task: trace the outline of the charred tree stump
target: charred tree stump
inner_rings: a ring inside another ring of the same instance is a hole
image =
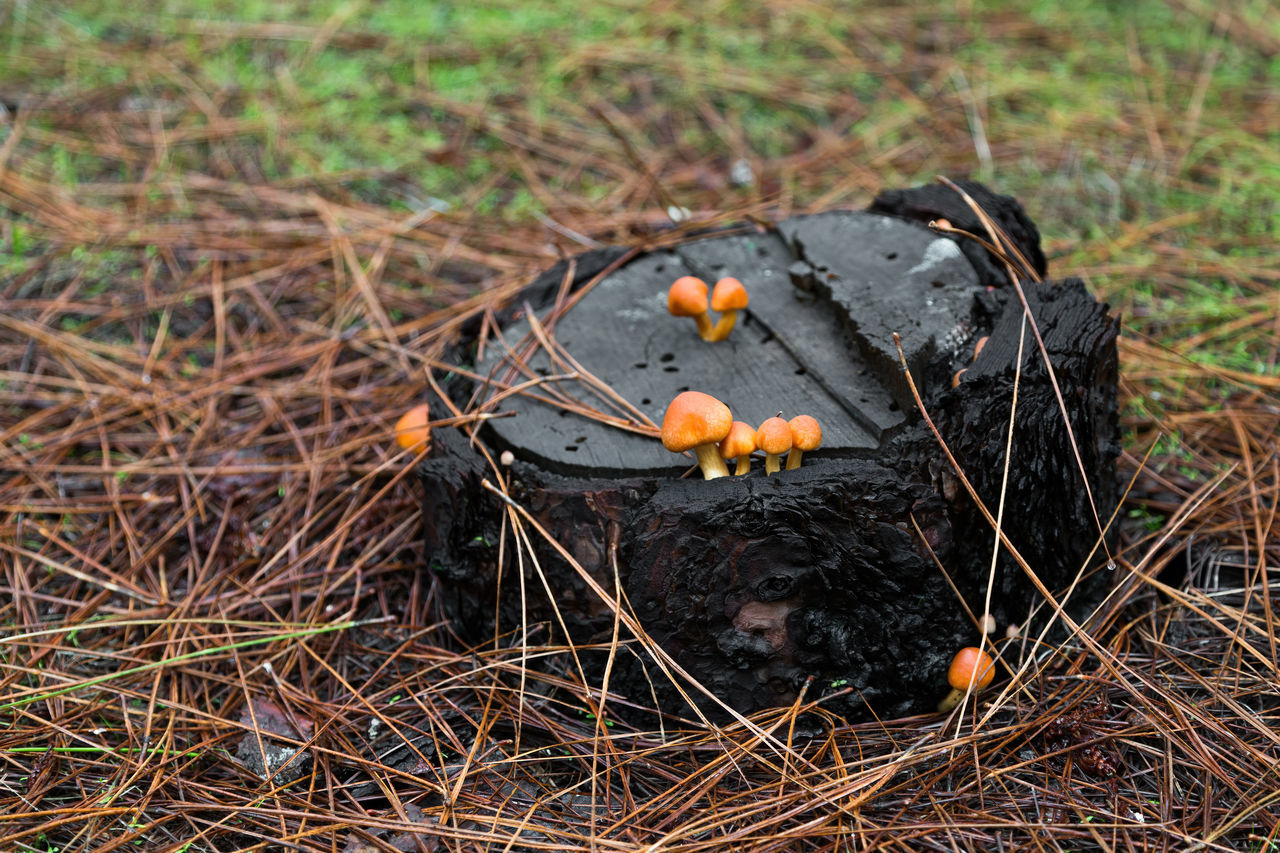
[[[810,697],[831,693],[830,707],[852,718],[929,711],[947,691],[944,673],[955,650],[977,642],[996,538],[917,409],[892,340],[896,331],[926,409],[980,498],[993,513],[999,502],[1015,376],[1019,376],[1003,530],[1043,585],[1059,595],[1080,578],[1068,609],[1077,614],[1098,598],[1107,548],[1094,547],[1117,502],[1116,322],[1078,279],[1022,284],[1063,397],[1061,408],[1020,300],[999,263],[968,244],[931,232],[918,221],[944,216],[958,227],[981,234],[979,221],[951,191],[930,187],[883,194],[868,211],[830,213],[785,220],[772,230],[709,236],[640,256],[602,277],[553,327],[556,344],[656,423],[675,394],[687,388],[713,394],[753,426],[778,412],[812,414],[823,424],[824,444],[797,469],[765,477],[759,461],[746,477],[681,479],[691,460],[667,452],[657,439],[566,412],[531,395],[507,395],[497,408],[517,415],[488,421],[477,436],[494,457],[511,452],[509,492],[609,594],[620,597],[667,652],[723,701],[742,712],[791,702],[811,677]],[[606,644],[616,630],[613,611],[541,536],[531,534],[532,552],[517,562],[510,530],[498,565],[505,506],[480,485],[494,474],[472,440],[457,430],[439,430],[422,470],[427,558],[442,609],[461,634],[477,642],[540,625],[542,639]],[[727,342],[701,342],[690,321],[665,314],[665,288],[684,274],[738,277],[751,293],[750,307]],[[457,403],[473,404],[538,375],[606,411],[583,384],[553,378],[567,369],[538,347],[522,349],[530,374],[510,371],[507,348],[491,337],[478,358],[474,339],[462,342],[459,362],[488,383],[455,378],[447,389]],[[1052,613],[1025,570],[1001,547],[996,558],[990,610],[1001,638],[1010,624],[1034,632]],[[610,690],[679,714],[689,709],[635,645],[618,653]],[[501,340],[509,348],[531,337],[524,304],[541,316],[565,293],[565,264],[535,281],[502,320]],[[1015,201],[964,185],[1041,269],[1039,235]],[[576,258],[570,294],[621,258],[622,250],[604,250]],[[601,666],[605,654],[581,653],[585,666]]]

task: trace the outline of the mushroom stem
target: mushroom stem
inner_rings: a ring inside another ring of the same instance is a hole
[[[755,430],[746,422],[734,421],[727,436],[718,445],[719,454],[726,462],[730,459],[737,459],[737,466],[734,476],[744,476],[749,472],[750,464],[750,454],[756,449]]]
[[[710,332],[710,337],[704,336],[704,340],[713,341],[722,341],[728,338],[729,335],[736,324],[737,310],[732,309],[723,312]]]
[[[705,479],[707,480],[730,475],[724,460],[719,455],[717,444],[715,442],[697,445],[693,448],[697,456],[699,464]]]
[[[765,471],[767,476],[777,472],[781,469],[780,458],[781,460],[781,454],[766,453]]]
[[[697,327],[699,336],[706,342],[712,342],[718,340],[715,336],[715,330],[707,313],[692,315]]]
[[[743,285],[738,279],[731,277],[724,277],[717,282],[710,300],[710,308],[721,313],[711,335],[710,341],[721,341],[726,339],[734,327],[738,311],[747,307],[749,303],[749,297]]]
[[[787,422],[791,433],[792,441],[786,465],[786,470],[794,470],[800,467],[803,453],[807,451],[813,451],[820,447],[822,438],[820,425],[813,417],[806,415],[798,415]]]
[[[678,317],[687,316],[692,317],[697,325],[699,335],[705,341],[710,341],[713,328],[708,313],[707,284],[695,276],[683,276],[675,280],[668,291],[668,309],[671,314]]]
[[[944,713],[950,711],[956,707],[964,696],[966,691],[953,687],[943,700],[938,703],[937,710]]]

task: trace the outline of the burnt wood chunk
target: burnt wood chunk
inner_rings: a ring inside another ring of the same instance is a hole
[[[1043,584],[1057,596],[1076,583],[1067,611],[1085,613],[1106,583],[1103,525],[1117,505],[1116,321],[1077,279],[1022,284],[1064,401],[1059,404],[1018,295],[995,263],[978,270],[968,247],[914,222],[934,207],[960,225],[967,209],[924,189],[877,199],[877,212],[828,213],[786,220],[771,230],[735,230],[643,254],[581,290],[620,254],[592,253],[575,269],[570,310],[553,311],[567,265],[546,273],[506,311],[477,362],[475,336],[461,341],[455,358],[485,380],[451,377],[446,388],[455,402],[516,415],[487,421],[475,436],[442,428],[421,468],[427,563],[437,582],[436,599],[458,633],[471,641],[608,643],[616,628],[612,602],[620,600],[667,653],[728,706],[744,712],[794,701],[805,684],[835,712],[858,718],[928,712],[947,691],[945,671],[954,652],[979,640],[973,616],[983,616],[995,536],[918,411],[892,343],[896,331],[926,408],[982,501],[994,512],[1000,498],[1015,377],[1020,371],[1003,529]],[[660,423],[669,400],[686,388],[715,395],[752,426],[777,413],[815,415],[823,426],[824,442],[798,469],[765,477],[760,460],[746,477],[680,478],[693,459],[667,452],[642,422]],[[704,343],[690,320],[667,315],[665,291],[675,278],[692,273],[710,283],[730,274],[744,282],[752,301],[727,341]],[[1011,623],[1035,632],[1052,613],[1029,576],[1002,547],[997,555],[990,607],[1000,638]],[[690,711],[640,643],[613,655],[610,690],[677,714]],[[507,505],[480,485],[498,479],[476,444],[512,453],[507,492],[576,562],[530,530],[531,552],[513,538]],[[1038,234],[1014,201],[973,184],[968,190],[1039,259]],[[598,684],[608,651],[579,650],[584,676]],[[567,411],[555,402],[559,394],[601,412],[610,422]],[[583,370],[606,383],[628,406],[593,388]],[[536,342],[539,325],[555,337],[553,354]],[[976,360],[975,341],[990,336]]]
[[[772,415],[811,414],[824,426],[822,455],[837,456],[875,449],[904,415],[884,380],[897,377],[887,352],[875,351],[872,360],[850,331],[845,305],[862,298],[870,305],[883,302],[887,275],[872,264],[883,250],[869,245],[875,239],[908,262],[925,263],[937,242],[950,247],[948,259],[911,278],[936,291],[926,278],[935,273],[965,284],[967,298],[976,280],[954,244],[915,225],[867,214],[847,213],[841,218],[854,222],[839,234],[840,240],[855,234],[863,246],[854,259],[867,273],[847,268],[839,282],[849,294],[839,311],[833,312],[827,283],[808,290],[795,286],[787,269],[797,258],[780,236],[770,233],[706,238],[638,259],[597,283],[587,298],[554,323],[555,341],[580,364],[659,425],[667,404],[683,390],[699,390],[725,401],[738,419],[756,426]],[[672,455],[652,440],[522,395],[505,405],[518,416],[492,423],[496,446],[558,473],[604,476],[668,473],[690,466],[689,457]],[[728,340],[710,344],[697,337],[692,320],[668,315],[665,292],[676,277],[701,274],[711,284],[727,274],[742,280],[752,300]],[[503,329],[501,341],[491,341],[477,370],[507,385],[564,375],[572,370],[540,347],[530,348],[531,328],[526,318]],[[934,350],[936,333],[952,334],[955,321],[926,326],[904,312],[901,316],[913,357],[919,362]],[[576,401],[612,415],[625,415],[606,398],[576,382],[553,381]],[[887,332],[876,332],[876,343],[892,348]],[[937,313],[926,306],[922,317]]]
[[[919,372],[939,348],[950,353],[969,336],[972,327],[967,313],[979,281],[953,238],[939,236],[916,225],[883,216],[832,213],[789,220],[778,228],[812,269],[809,283],[821,300],[838,319],[881,381],[904,399],[907,393],[893,336],[898,333],[906,360],[913,372]]]
[[[950,188],[938,183],[913,188],[886,190],[877,196],[870,207],[870,211],[926,223],[932,220],[945,219],[955,227],[983,237],[987,236],[978,216],[966,202]],[[966,193],[1000,226],[1031,265],[1039,277],[1047,273],[1047,262],[1040,245],[1039,230],[1012,197],[997,194],[977,182],[962,180],[955,183]],[[959,244],[984,285],[1000,287],[1007,283],[1007,274],[1002,263],[976,243],[966,241]]]

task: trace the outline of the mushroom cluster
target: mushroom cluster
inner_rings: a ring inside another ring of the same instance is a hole
[[[688,390],[676,396],[664,415],[661,436],[664,446],[672,452],[694,451],[705,480],[729,475],[727,461],[736,460],[735,476],[749,474],[751,453],[761,449],[766,455],[765,471],[766,477],[782,469],[781,457],[788,453],[786,467],[789,471],[800,466],[801,453],[817,449],[821,443],[821,429],[816,420],[808,415],[797,416],[788,422],[779,415],[768,419],[757,429],[742,421],[734,421],[727,405],[711,395]]]
[[[821,428],[813,417],[802,415],[785,422],[780,415],[768,419],[756,430],[743,421],[734,421],[727,406],[712,396],[699,392],[687,391],[678,395],[669,406],[664,418],[661,436],[665,447],[674,452],[695,451],[705,480],[728,475],[727,460],[736,460],[735,476],[743,476],[750,472],[750,456],[758,449],[764,451],[766,477],[782,469],[781,456],[787,455],[786,468],[792,470],[799,467],[803,453],[817,449],[821,443]],[[747,307],[749,300],[746,290],[738,279],[726,276],[717,282],[709,300],[707,282],[694,276],[680,276],[668,289],[668,310],[673,316],[694,318],[701,339],[710,342],[725,340],[736,324],[738,312]],[[714,325],[708,313],[709,308],[721,313]]]
[[[692,276],[682,276],[673,283],[668,292],[668,311],[675,317],[692,317],[695,321],[700,336],[704,341],[713,342],[725,340],[735,326],[738,312],[747,307],[749,300],[746,290],[738,279],[730,277],[721,278],[715,286],[708,303],[708,286],[702,279]],[[719,318],[713,326],[707,308],[720,313]]]

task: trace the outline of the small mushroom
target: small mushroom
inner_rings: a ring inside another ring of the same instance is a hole
[[[787,459],[786,470],[793,470],[801,466],[802,453],[818,449],[821,444],[822,438],[821,427],[813,417],[806,415],[798,415],[790,420],[788,424],[792,440],[792,445]]]
[[[678,395],[668,407],[663,420],[661,436],[664,447],[673,452],[694,451],[705,479],[728,476],[728,470],[716,446],[729,434],[733,418],[728,407],[713,396],[695,391],[687,391]]]
[[[967,372],[967,368],[962,368],[953,375],[951,382],[951,386],[953,389],[958,387],[962,380],[963,375]]]
[[[986,652],[976,647],[967,647],[960,650],[955,656],[948,670],[947,679],[952,689],[937,707],[940,712],[948,712],[958,704],[968,690],[980,691],[991,683],[994,677],[994,661]]]
[[[737,464],[734,472],[734,476],[743,476],[749,472],[750,464],[750,455],[756,448],[755,429],[745,422],[734,420],[729,433],[719,444],[719,453],[726,462],[731,459],[737,459]]]
[[[736,324],[737,311],[747,308],[749,299],[746,289],[738,279],[731,277],[726,277],[719,280],[713,289],[710,303],[711,309],[721,313],[712,331],[710,341],[720,341],[726,339]]]
[[[682,276],[673,283],[668,292],[668,309],[670,314],[679,317],[687,316],[695,319],[700,337],[706,341],[715,340],[712,336],[713,328],[708,313],[707,284],[702,280],[693,276]]]
[[[973,355],[973,360],[976,360],[985,346],[989,339],[989,336],[982,336],[975,343]]]
[[[394,432],[397,443],[401,448],[416,452],[426,449],[430,442],[430,420],[429,405],[421,404],[410,409],[403,414],[395,425]]]
[[[755,441],[757,446],[766,453],[766,461],[765,468],[767,476],[780,470],[780,456],[790,450],[792,441],[791,431],[788,423],[779,416],[775,416],[764,421],[756,432]]]

